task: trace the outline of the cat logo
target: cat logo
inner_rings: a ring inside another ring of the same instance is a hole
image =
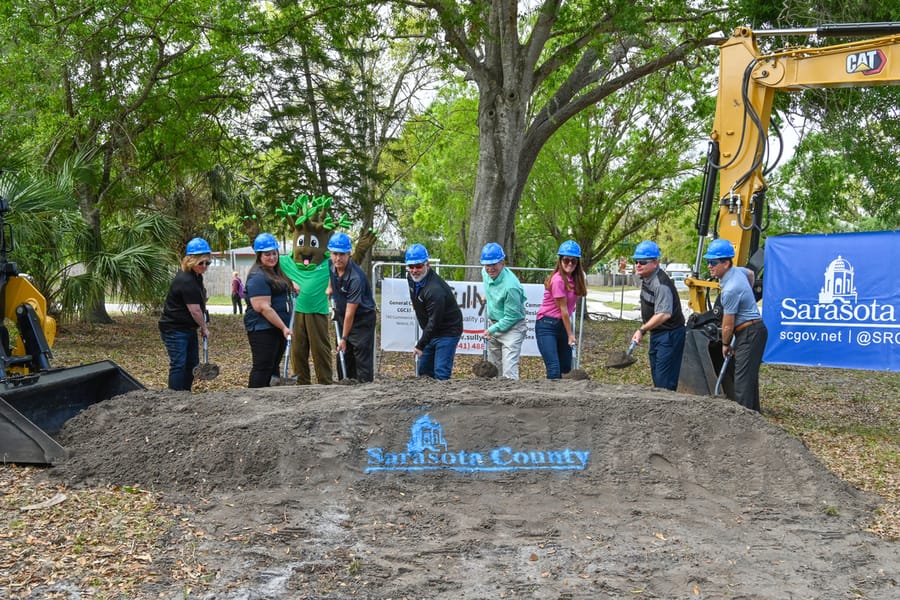
[[[886,57],[884,53],[881,49],[874,49],[848,55],[846,59],[846,69],[847,73],[860,73],[867,76],[879,74],[883,69],[886,63]]]

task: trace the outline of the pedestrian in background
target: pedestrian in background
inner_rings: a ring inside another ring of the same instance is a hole
[[[237,271],[233,272],[233,277],[231,287],[231,295],[233,310],[233,314],[243,314],[244,289],[244,285]]]
[[[723,358],[733,355],[734,371],[734,400],[746,408],[760,412],[759,391],[759,372],[768,335],[768,331],[762,319],[747,271],[740,267],[735,268],[733,262],[735,252],[731,242],[720,238],[712,241],[704,254],[710,274],[719,280],[721,288],[718,299],[723,309],[722,324]]]
[[[330,287],[335,309],[335,319],[341,332],[337,350],[344,353],[344,361],[347,373],[340,374],[342,378],[351,379],[361,382],[372,382],[374,378],[374,361],[375,333],[377,317],[375,301],[370,284],[364,272],[350,257],[352,246],[351,240],[346,233],[339,232],[332,235],[327,246],[330,253]]]
[[[506,256],[502,247],[497,243],[492,242],[485,245],[482,251],[480,261],[483,267],[482,278],[484,289],[488,326],[482,334],[488,346],[488,359],[498,370],[502,378],[519,380],[519,361],[522,347],[527,331],[524,289],[516,276],[506,265]]]
[[[158,324],[162,340],[169,358],[168,388],[174,390],[191,390],[194,377],[193,370],[199,363],[199,344],[197,334],[198,329],[202,337],[208,338],[208,313],[206,309],[207,292],[204,286],[203,276],[211,263],[211,249],[207,241],[198,237],[190,240],[186,247],[186,253],[181,262],[181,269],[176,275],[170,285]]]
[[[570,372],[572,368],[572,348],[576,345],[577,341],[572,324],[572,316],[575,310],[577,298],[586,296],[587,291],[584,271],[581,262],[581,248],[574,240],[568,240],[559,245],[558,258],[554,271],[544,282],[545,290],[542,303],[536,317],[535,334],[537,344],[546,368],[546,378],[551,379],[560,379],[562,375]]]
[[[430,377],[440,380],[448,380],[451,376],[457,346],[462,333],[462,313],[453,289],[438,275],[430,268],[428,250],[421,244],[412,244],[405,253],[405,261],[411,302],[422,332],[413,350],[418,362],[418,375]]]
[[[261,233],[254,239],[253,248],[256,253],[256,259],[248,274],[246,286],[250,304],[244,316],[244,321],[252,356],[248,387],[258,388],[271,386],[271,378],[279,376],[279,366],[285,351],[288,339],[292,334],[289,324],[291,315],[294,285],[279,267],[279,245],[273,234]]]
[[[633,334],[632,341],[639,344],[647,333],[651,332],[648,355],[654,387],[676,391],[678,383],[685,342],[685,320],[682,309],[680,298],[673,282],[659,266],[660,250],[654,241],[643,241],[637,245],[633,256],[635,271],[641,280],[640,302],[642,326]]]

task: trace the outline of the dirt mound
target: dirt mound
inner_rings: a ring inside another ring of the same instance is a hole
[[[402,380],[368,385],[291,387],[196,394],[144,390],[98,404],[67,423],[61,437],[73,456],[50,473],[73,484],[113,483],[162,490],[191,505],[209,535],[200,551],[216,570],[214,598],[401,598],[795,597],[800,598],[895,597],[899,548],[859,530],[874,503],[827,471],[798,441],[730,401],[580,381]]]

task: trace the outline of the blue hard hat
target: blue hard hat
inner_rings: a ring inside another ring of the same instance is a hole
[[[253,245],[254,252],[263,252],[275,250],[279,250],[279,244],[275,236],[269,233],[260,233],[255,239]]]
[[[634,254],[632,258],[635,259],[657,259],[662,255],[659,247],[654,241],[642,241],[636,246]]]
[[[430,259],[426,248],[421,244],[412,244],[407,250],[405,256],[405,264],[409,265],[425,263]]]
[[[723,238],[719,238],[712,241],[708,246],[707,251],[704,255],[703,259],[711,259],[732,258],[735,256],[735,252],[731,242]]]
[[[480,263],[483,265],[491,265],[497,263],[506,258],[506,256],[501,246],[495,242],[491,242],[484,246],[481,253]]]
[[[577,242],[573,240],[567,240],[560,245],[558,252],[558,256],[566,256],[570,257],[581,258],[581,249]]]
[[[211,254],[211,247],[205,239],[197,237],[189,241],[186,246],[186,255],[194,255]]]
[[[352,250],[352,244],[350,238],[346,233],[340,232],[336,232],[330,237],[327,248],[330,252],[343,253],[350,253]]]

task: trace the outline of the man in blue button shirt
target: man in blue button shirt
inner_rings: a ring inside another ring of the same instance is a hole
[[[711,275],[719,280],[721,287],[719,299],[723,308],[722,329],[723,357],[733,356],[734,366],[734,400],[746,408],[760,412],[759,393],[759,372],[768,334],[767,329],[762,320],[746,269],[733,266],[734,249],[730,242],[720,238],[711,242],[704,257]]]

